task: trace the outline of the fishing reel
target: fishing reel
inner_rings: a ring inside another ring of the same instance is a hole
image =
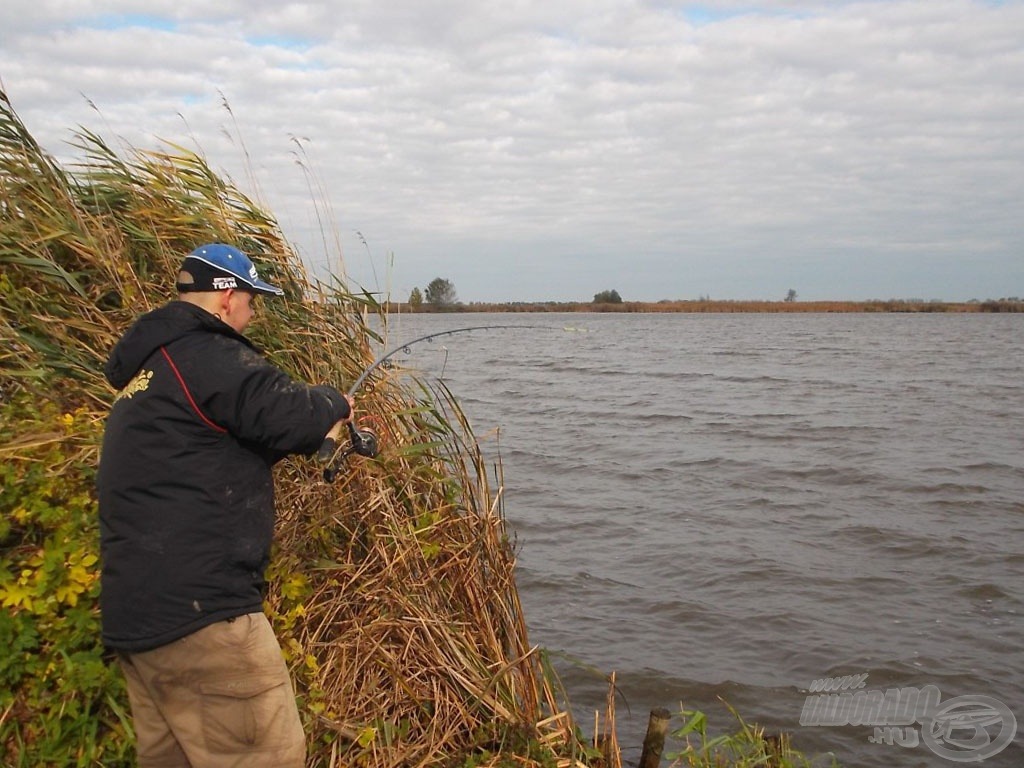
[[[331,484],[338,474],[345,459],[353,453],[368,458],[376,458],[379,453],[379,438],[374,430],[365,426],[358,427],[350,421],[347,425],[349,433],[349,444],[323,472],[324,481]],[[322,461],[327,461],[334,455],[337,449],[337,442],[332,438],[326,438],[320,448],[317,457]]]

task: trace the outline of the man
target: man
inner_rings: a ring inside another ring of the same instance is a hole
[[[101,602],[103,641],[115,652],[125,673],[138,744],[139,765],[145,768],[250,766],[303,767],[305,742],[286,665],[261,604],[275,518],[271,465],[288,454],[313,454],[327,436],[336,437],[352,415],[353,401],[332,387],[301,385],[267,362],[242,334],[252,318],[255,295],[283,295],[283,291],[261,280],[248,257],[231,245],[213,244],[198,248],[185,258],[178,276],[179,299],[140,317],[115,346],[106,365],[106,377],[119,391],[107,420],[97,481],[101,536]]]

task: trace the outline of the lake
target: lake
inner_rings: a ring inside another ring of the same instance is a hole
[[[714,731],[731,730],[734,722],[719,700],[724,699],[747,720],[792,734],[795,745],[822,762],[830,751],[846,766],[946,766],[984,752],[984,737],[1006,739],[1013,715],[1024,720],[1024,351],[1024,315],[792,314],[452,314],[391,317],[388,347],[437,331],[486,324],[523,326],[461,333],[414,345],[397,362],[446,383],[460,399],[488,456],[501,456],[506,487],[505,516],[517,539],[517,580],[532,641],[550,651],[582,728],[589,733],[595,708],[603,711],[609,672],[618,675],[618,736],[627,762],[635,765],[651,708],[667,707],[680,727],[679,706],[708,711]],[[944,702],[1003,713],[1001,723],[926,744],[920,726],[874,728],[803,715],[813,680],[863,675],[858,690],[906,697],[934,686]],[[984,761],[985,766],[1024,766],[1021,737]]]

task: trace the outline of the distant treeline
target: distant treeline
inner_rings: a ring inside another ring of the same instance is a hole
[[[689,313],[764,313],[779,312],[842,313],[876,312],[929,313],[963,313],[1024,312],[1024,300],[1015,297],[993,300],[962,302],[946,302],[934,300],[896,299],[861,301],[768,301],[746,300],[665,300],[657,302],[636,302],[624,301],[619,303],[569,302],[517,302],[495,303],[477,302],[459,303],[442,306],[423,304],[415,308],[405,302],[390,302],[389,309],[393,312],[418,312],[422,313],[455,312],[517,312],[526,313],[549,312]]]

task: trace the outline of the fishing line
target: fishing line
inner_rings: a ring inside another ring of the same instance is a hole
[[[347,392],[348,396],[353,396],[371,373],[394,356],[402,352],[409,354],[411,347],[421,342],[428,341],[438,337],[477,330],[509,329],[516,328],[547,328],[547,326],[509,325],[482,325],[446,330],[425,335],[396,347],[376,360],[370,366],[366,367]]]
[[[446,330],[427,334],[395,347],[377,359],[363,370],[346,393],[349,397],[353,397],[370,375],[396,355],[400,353],[410,354],[410,348],[417,344],[443,336],[479,330],[518,329],[555,329],[549,326],[515,325],[479,325]],[[378,438],[373,430],[365,428],[358,429],[353,422],[348,422],[350,445],[331,466],[324,469],[324,480],[331,483],[340,469],[341,462],[352,452],[373,459],[379,452]],[[337,448],[337,442],[332,438],[326,438],[318,451],[318,460],[325,461],[333,456]]]

